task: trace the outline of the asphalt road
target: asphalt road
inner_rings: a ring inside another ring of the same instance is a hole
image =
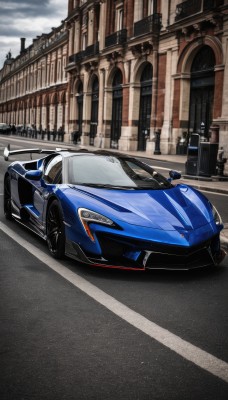
[[[80,265],[69,259],[57,262],[50,257],[45,243],[16,223],[5,220],[3,213],[3,173],[7,164],[0,155],[0,314],[1,321],[0,328],[0,396],[1,400],[79,400],[83,399],[132,400],[224,400],[228,398],[228,290],[228,261],[227,256],[220,268],[213,270],[202,270],[186,272],[149,271],[142,273],[95,269]],[[213,194],[215,201],[222,205],[220,212],[227,200],[220,195]]]

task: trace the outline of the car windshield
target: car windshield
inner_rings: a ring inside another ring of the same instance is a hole
[[[103,155],[86,154],[82,155],[78,155],[70,158],[69,167],[69,184],[82,185],[103,188],[130,189],[156,189],[154,190],[173,187],[168,180],[149,166],[133,158],[122,157],[110,155]]]

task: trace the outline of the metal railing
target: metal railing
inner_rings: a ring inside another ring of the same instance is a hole
[[[125,43],[127,39],[127,29],[123,29],[121,30],[116,32],[110,35],[105,38],[105,47],[109,47],[114,45],[121,44]]]
[[[175,20],[177,21],[182,19],[204,11],[212,10],[212,9],[220,6],[224,4],[224,0],[186,0],[176,6],[176,15]]]
[[[81,51],[70,56],[69,57],[69,63],[76,63],[81,62],[84,57],[85,51],[83,51],[85,50]]]
[[[224,0],[204,0],[204,4],[203,6],[204,10],[209,10],[220,6],[224,4]]]
[[[89,57],[94,56],[99,53],[99,42],[97,42],[89,46],[87,46],[84,52],[84,57]]]
[[[157,33],[160,31],[161,27],[162,14],[158,13],[155,13],[134,23],[134,36],[139,36],[143,34],[150,33],[150,32]]]
[[[97,42],[89,46],[84,50],[80,51],[79,52],[69,56],[69,63],[78,63],[82,61],[83,59],[97,55],[99,52],[99,42]]]

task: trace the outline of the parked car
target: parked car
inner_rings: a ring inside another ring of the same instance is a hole
[[[5,123],[0,123],[0,134],[9,134],[11,130],[10,125],[9,125]]]
[[[159,268],[174,269],[187,269],[218,265],[225,255],[220,246],[220,235],[223,225],[217,210],[202,193],[184,184],[173,185],[173,180],[181,177],[180,173],[172,170],[168,179],[146,164],[132,157],[106,151],[75,151],[28,149],[11,151],[7,147],[4,153],[6,161],[11,154],[29,153],[39,153],[42,157],[37,160],[23,161],[15,161],[8,166],[4,179],[4,210],[6,218],[16,220],[46,240],[49,250],[53,257],[60,258],[66,255],[78,261],[95,266],[140,270]]]

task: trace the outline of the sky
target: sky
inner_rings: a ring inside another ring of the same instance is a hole
[[[68,0],[0,0],[0,69],[1,69],[8,53],[11,52],[14,58],[18,56],[20,52],[20,47],[21,45],[20,38],[26,38],[25,44],[25,48],[32,44],[32,40],[42,33],[49,33],[53,27],[58,27],[67,16],[68,6]]]

